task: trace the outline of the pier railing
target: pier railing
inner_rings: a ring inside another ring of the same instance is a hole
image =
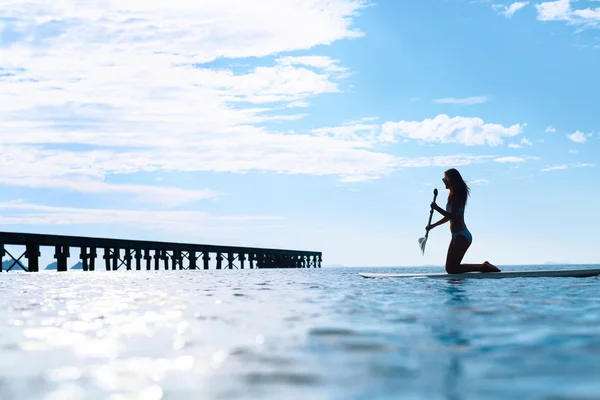
[[[7,272],[14,268],[32,272],[39,272],[39,262],[42,248],[53,248],[58,271],[67,271],[70,252],[79,250],[81,263],[84,271],[95,271],[96,261],[101,252],[106,271],[123,269],[132,270],[209,269],[211,258],[215,269],[253,268],[321,268],[322,252],[259,248],[146,241],[24,233],[0,232],[0,261],[7,257],[9,262],[5,264]],[[5,246],[18,246],[24,252],[12,254]],[[27,259],[26,265],[20,260]],[[4,270],[0,262],[0,272]]]

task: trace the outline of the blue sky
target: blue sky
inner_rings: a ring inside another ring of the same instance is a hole
[[[598,166],[600,147],[600,73],[600,1],[509,2],[464,0],[378,1],[343,0],[263,1],[224,0],[151,2],[116,0],[83,3],[32,1],[26,2],[0,1],[0,230],[313,250],[324,252],[324,264],[362,265],[443,265],[450,236],[447,224],[431,232],[424,257],[416,241],[423,235],[434,187],[441,190],[439,203],[446,204],[441,178],[445,169],[456,166],[473,188],[465,220],[475,239],[465,259],[469,262],[488,260],[499,265],[553,262],[599,263],[596,249],[600,216],[594,209],[600,189]]]

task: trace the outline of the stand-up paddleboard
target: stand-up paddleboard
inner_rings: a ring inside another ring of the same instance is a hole
[[[522,271],[490,272],[483,273],[479,272],[471,272],[458,274],[436,273],[410,274],[367,273],[360,272],[359,275],[365,278],[423,278],[446,279],[498,279],[502,278],[539,277],[587,277],[600,275],[600,268],[595,269],[581,269],[559,270],[544,270]]]

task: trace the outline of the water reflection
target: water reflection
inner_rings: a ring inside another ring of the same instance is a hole
[[[446,298],[441,314],[439,324],[435,325],[433,331],[435,337],[439,342],[442,348],[446,349],[447,359],[443,361],[446,366],[443,376],[443,392],[447,400],[458,400],[465,397],[464,388],[464,354],[468,349],[470,345],[470,341],[463,324],[460,313],[471,303],[465,286],[469,284],[462,280],[449,280],[442,283],[440,290]]]
[[[464,280],[456,280],[448,279],[447,281],[442,283],[440,292],[447,295],[448,299],[446,304],[465,304],[469,302],[469,299],[465,290],[465,285],[469,284]]]
[[[581,390],[575,394],[598,393],[600,310],[598,306],[597,280],[576,286],[564,280],[545,281],[534,286],[530,282],[508,281],[500,285],[483,281],[365,280],[348,271],[187,271],[162,273],[51,274],[2,276],[0,306],[0,399],[33,398],[76,398],[80,388],[87,398],[135,398],[140,392],[147,398],[193,398],[199,391],[205,399],[355,398],[424,398],[456,400],[466,398],[488,398],[492,390],[498,398],[557,398],[565,393],[548,384],[549,377],[561,379],[560,390]],[[503,386],[507,379],[526,376],[527,385],[516,379]]]

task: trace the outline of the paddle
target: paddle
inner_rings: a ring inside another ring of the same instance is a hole
[[[426,231],[426,232],[425,236],[419,239],[419,244],[421,248],[423,255],[424,255],[425,248],[428,236],[429,231]],[[428,224],[430,226],[431,222],[434,210],[435,209],[431,208],[430,213]],[[437,187],[435,190],[434,188],[434,193],[433,202],[435,202],[438,194],[438,192]]]

